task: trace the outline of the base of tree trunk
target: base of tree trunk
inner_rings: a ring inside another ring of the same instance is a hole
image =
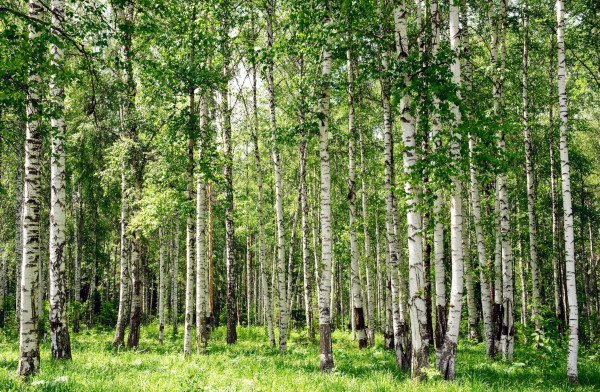
[[[40,355],[39,350],[31,351],[26,355],[22,355],[19,361],[17,371],[17,375],[21,377],[27,378],[32,375],[38,373],[40,366]]]
[[[435,336],[436,358],[436,368],[439,364],[446,333],[447,323],[447,311],[445,306],[438,305],[436,308],[436,325]]]
[[[56,360],[72,360],[70,338],[68,330],[66,325],[57,326],[51,320],[50,324],[51,334],[51,346],[52,358]]]
[[[385,331],[383,332],[384,338],[384,348],[387,350],[394,350],[395,345],[394,344],[394,336],[392,332],[390,331]]]
[[[399,369],[405,370],[409,370],[411,366],[411,347],[412,345],[408,333],[408,327],[405,321],[400,323],[399,330],[394,335],[394,342],[396,358],[397,365]]]
[[[355,327],[357,332],[358,342],[358,348],[361,349],[367,347],[368,342],[365,324],[363,308],[354,308],[354,314],[356,326]]]
[[[422,379],[424,376],[422,369],[429,366],[429,344],[424,344],[420,350],[415,350],[413,345],[411,365],[411,374],[412,378],[418,379]]]
[[[329,372],[333,369],[334,365],[332,350],[331,329],[331,324],[319,324],[320,340],[320,368],[321,372]]]
[[[503,313],[503,308],[502,304],[498,303],[494,303],[492,310],[492,314],[493,338],[492,350],[490,358],[495,358],[497,353],[500,352],[500,344],[502,335]]]
[[[446,339],[442,347],[437,366],[437,370],[441,373],[444,379],[450,380],[455,378],[456,354],[457,344]]]

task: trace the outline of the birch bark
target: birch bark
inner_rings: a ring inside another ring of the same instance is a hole
[[[453,165],[452,182],[452,188],[450,198],[451,232],[452,278],[450,300],[450,308],[447,328],[438,365],[438,369],[446,379],[455,379],[456,353],[458,340],[462,306],[463,286],[463,257],[462,234],[463,228],[462,201],[462,184],[460,178],[460,143],[461,135],[458,129],[461,121],[461,114],[457,104],[451,102],[451,108],[454,119],[452,125],[455,130],[450,145],[450,151]],[[451,0],[449,16],[451,49],[454,54],[454,60],[451,65],[452,77],[452,83],[459,87],[461,86],[460,49],[461,30],[459,24],[459,0]]]
[[[564,0],[556,0],[557,26],[558,88],[560,123],[560,152],[564,221],[565,253],[565,262],[569,331],[569,338],[567,362],[567,377],[569,381],[575,383],[578,379],[577,363],[578,351],[578,309],[576,291],[576,285],[574,243],[573,220],[570,167],[569,161],[567,127],[568,123],[566,79],[564,11]]]
[[[41,181],[41,159],[43,138],[40,129],[40,111],[42,80],[35,66],[29,70],[26,112],[27,117],[25,147],[23,219],[22,225],[23,233],[23,257],[21,268],[20,294],[21,298],[20,319],[20,353],[17,371],[18,376],[27,377],[39,371],[40,361],[40,355],[38,335],[38,320],[37,303],[40,263],[40,235]],[[29,35],[29,41],[32,51],[37,54],[42,54],[40,38],[41,33],[37,24],[33,23],[28,25]],[[43,5],[37,0],[30,0],[28,13],[31,18],[39,19],[43,13]]]
[[[358,241],[356,233],[356,182],[355,143],[356,135],[354,98],[354,72],[352,52],[349,48],[347,51],[347,61],[348,101],[348,116],[349,138],[348,146],[349,166],[348,188],[349,220],[349,231],[351,254],[351,289],[354,320],[354,326],[357,336],[359,350],[367,346],[367,339],[364,316],[362,292],[360,280],[359,267]],[[352,40],[350,32],[348,35],[348,41]],[[347,45],[351,45],[349,41]]]
[[[49,271],[50,291],[49,295],[50,313],[51,351],[54,359],[71,359],[71,350],[66,311],[66,289],[65,280],[66,276],[65,259],[65,217],[66,213],[65,192],[65,160],[64,143],[65,131],[64,108],[64,77],[63,72],[64,62],[63,43],[60,37],[56,43],[51,44],[52,65],[56,67],[56,74],[52,75],[50,87],[53,116],[51,120],[52,134],[51,181],[50,240],[50,267]],[[63,0],[51,0],[52,26],[60,29],[64,18],[64,9],[65,5]]]
[[[529,13],[527,0],[523,7],[523,56],[522,77],[523,87],[522,102],[523,130],[525,142],[526,171],[527,181],[526,185],[527,189],[529,232],[530,263],[532,278],[532,315],[537,332],[541,329],[541,320],[539,310],[541,303],[538,259],[537,252],[537,225],[535,209],[535,182],[533,162],[533,148],[532,139],[529,127],[529,113],[528,108],[529,104],[528,91],[528,36],[529,32],[528,13]]]
[[[322,266],[319,284],[319,319],[320,341],[320,368],[322,372],[330,372],[334,366],[332,350],[330,308],[332,256],[331,204],[331,183],[328,128],[330,111],[330,82],[332,62],[331,41],[329,28],[332,23],[330,5],[328,0],[326,13],[324,19],[325,32],[327,36],[326,41],[322,49],[321,62],[321,87],[319,109],[320,155],[321,199],[320,203],[321,211],[320,217],[321,225],[321,262]]]

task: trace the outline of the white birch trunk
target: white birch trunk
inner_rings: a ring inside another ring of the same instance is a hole
[[[27,377],[39,371],[40,357],[37,325],[38,321],[37,302],[39,279],[40,257],[40,235],[41,181],[40,181],[42,145],[43,141],[39,126],[41,113],[40,108],[42,81],[38,71],[34,68],[29,71],[28,82],[28,90],[26,110],[27,117],[25,147],[25,175],[23,217],[23,256],[20,287],[21,304],[20,315],[20,352],[17,375],[23,377]],[[28,25],[29,33],[29,43],[35,53],[41,53],[40,40],[41,32],[36,24],[32,23]],[[43,8],[42,4],[36,0],[29,0],[29,16],[36,19],[42,16]]]
[[[332,62],[331,43],[328,28],[331,24],[330,6],[328,1],[324,22],[327,39],[322,49],[321,62],[321,89],[319,107],[320,116],[318,121],[320,137],[321,207],[321,262],[322,266],[319,284],[319,319],[320,341],[320,368],[322,372],[330,372],[334,366],[332,350],[331,331],[331,315],[329,302],[331,293],[332,245],[331,212],[331,184],[328,128],[330,111],[330,82]]]
[[[529,115],[528,108],[529,104],[528,95],[528,36],[529,32],[528,19],[528,6],[526,1],[523,10],[523,73],[522,77],[523,85],[523,128],[525,143],[526,171],[527,181],[528,216],[529,224],[529,237],[530,263],[532,279],[532,315],[537,332],[541,329],[541,319],[539,309],[541,303],[539,273],[539,269],[537,251],[537,225],[535,209],[535,182],[533,162],[532,139],[529,128]]]
[[[130,280],[129,267],[130,249],[127,231],[128,221],[128,207],[127,184],[124,172],[121,177],[121,208],[120,259],[120,275],[119,298],[119,306],[115,334],[113,340],[113,346],[118,347],[124,345],[124,335],[128,317],[130,288],[129,284]],[[75,302],[79,303],[79,289],[78,285],[80,272],[78,242],[75,245],[75,268],[74,289],[75,293],[74,298]],[[77,242],[79,236],[77,230],[75,230],[75,237]],[[74,221],[77,222],[77,216]]]
[[[564,218],[565,256],[565,262],[569,331],[569,340],[567,362],[567,376],[568,380],[575,383],[578,379],[577,365],[578,349],[578,309],[576,291],[576,286],[573,221],[572,203],[570,177],[570,168],[568,150],[567,125],[568,117],[567,104],[565,50],[564,11],[564,0],[557,0],[556,4],[557,20],[558,68],[558,91],[560,118],[560,148],[561,170]]]
[[[208,268],[206,242],[206,208],[207,204],[205,180],[201,174],[197,179],[196,208],[197,213],[196,218],[196,289],[196,333],[197,349],[198,353],[206,353],[208,341],[207,323],[208,305]],[[203,168],[205,161],[204,155],[207,146],[209,134],[209,94],[208,92],[203,95],[201,106],[201,119],[202,123],[201,138],[198,149],[198,160]]]
[[[411,114],[412,106],[412,97],[408,92],[402,96],[400,104],[403,150],[404,172],[406,181],[404,186],[407,199],[407,213],[409,272],[409,288],[408,299],[412,340],[411,367],[412,378],[418,378],[422,377],[421,368],[428,367],[429,357],[429,333],[427,327],[427,313],[424,295],[425,289],[425,282],[423,269],[422,228],[422,218],[418,206],[419,201],[418,188],[412,182],[413,169],[417,162],[415,117]],[[400,61],[405,62],[408,55],[408,41],[406,27],[406,5],[402,0],[400,10],[395,11],[397,18],[395,23],[399,28],[399,40],[397,44],[397,53]],[[408,75],[404,75],[403,85],[408,88],[412,82]]]
[[[435,344],[436,342],[436,365],[438,364],[446,331],[447,322],[446,275],[444,257],[444,230],[442,220],[442,216],[443,194],[441,190],[436,190],[434,199],[433,210],[434,227],[433,228],[433,243],[434,263],[435,279],[436,313]],[[439,30],[440,18],[439,13],[438,0],[431,0],[430,5],[430,9],[432,29],[432,55],[435,59],[438,53],[440,44],[440,34]],[[441,150],[441,126],[439,110],[439,98],[435,94],[433,100],[434,110],[432,115],[431,136],[433,143],[433,152]]]
[[[455,131],[450,147],[453,167],[452,180],[452,186],[450,198],[452,271],[452,278],[450,300],[450,308],[447,328],[438,365],[438,369],[446,379],[455,379],[456,354],[461,316],[463,289],[463,257],[462,234],[463,229],[462,200],[462,184],[460,178],[460,140],[461,136],[459,132]],[[449,18],[451,48],[454,53],[454,60],[451,66],[453,84],[460,88],[461,83],[460,48],[461,32],[459,24],[459,0],[451,0]],[[459,127],[461,120],[461,114],[457,104],[451,103],[451,108],[454,119],[452,125],[455,130]]]
[[[512,360],[514,347],[514,299],[512,246],[510,237],[511,233],[506,172],[500,172],[497,177],[497,193],[499,209],[502,277],[502,327],[500,339],[500,346],[504,359]],[[500,63],[499,77],[496,84],[494,110],[496,115],[501,116],[502,112],[504,94],[503,90],[506,52],[506,24],[507,0],[500,0],[499,26]],[[500,130],[497,134],[497,147],[501,154],[505,155],[505,135]]]
[[[159,329],[159,343],[163,344],[164,336],[164,323],[165,319],[164,310],[164,288],[165,284],[164,269],[164,230],[161,225],[159,228],[159,277],[158,300],[158,307]]]
[[[16,271],[15,273],[16,281],[15,296],[16,300],[15,317],[16,322],[20,329],[21,292],[21,272],[23,260],[23,191],[24,182],[23,175],[23,147],[21,144],[17,149],[17,167],[15,179],[15,187],[16,191],[15,204],[15,264]]]
[[[423,335],[418,334],[417,340],[411,352],[411,346],[408,334],[406,309],[407,299],[407,286],[404,275],[400,270],[400,265],[403,258],[403,250],[398,241],[400,234],[397,202],[393,190],[395,186],[393,152],[393,137],[391,133],[391,118],[390,120],[387,144],[384,137],[384,154],[386,165],[391,165],[389,171],[392,177],[389,188],[386,179],[386,188],[390,202],[390,211],[393,216],[391,220],[393,225],[392,229],[396,249],[391,248],[395,245],[390,242],[390,260],[392,291],[392,308],[394,320],[394,342],[396,350],[396,357],[397,365],[401,368],[408,368],[412,362],[411,353],[419,353],[419,358],[415,358],[412,375],[419,374],[413,370],[419,369],[426,355],[422,354],[426,342],[423,339]],[[407,11],[405,0],[401,0],[396,2],[393,12],[394,18],[394,33],[396,49],[396,55],[399,61],[404,62],[408,56],[407,17]],[[401,98],[400,107],[403,138],[408,135],[414,136],[415,119],[411,112],[411,96],[405,93]],[[419,271],[410,271],[418,285],[422,285],[424,280],[422,276],[422,253]],[[411,82],[409,75],[402,75],[404,86],[409,86]],[[414,223],[415,233],[419,230],[421,223],[420,217],[417,222],[409,222],[409,224]],[[411,244],[417,248],[423,246],[419,238],[419,245]],[[421,310],[421,303],[419,299],[417,308]],[[418,260],[414,266],[419,265]],[[415,314],[420,317],[419,312]],[[420,275],[421,279],[416,278]]]
[[[468,322],[469,330],[469,340],[476,342],[479,338],[479,330],[477,320],[477,312],[474,283],[474,273],[471,256],[471,236],[470,238],[471,229],[469,224],[468,209],[468,197],[463,204],[463,209],[464,213],[463,218],[463,224],[462,243],[464,255],[464,261],[463,265],[465,282],[465,286],[467,293]]]
[[[172,233],[172,240],[173,244],[172,247],[173,251],[172,258],[171,294],[171,303],[173,336],[176,337],[178,333],[178,319],[179,315],[178,296],[179,264],[179,253],[180,231],[180,225],[179,214],[176,212],[174,219],[174,236]]]
[[[57,74],[52,75],[50,90],[52,95],[53,115],[51,120],[52,132],[51,187],[50,238],[50,267],[49,271],[50,291],[49,295],[50,313],[51,351],[54,359],[71,359],[71,349],[69,333],[67,324],[66,303],[65,233],[65,217],[66,213],[65,192],[65,164],[64,141],[65,130],[64,109],[64,84],[62,72],[64,64],[64,56],[61,39],[58,39],[58,44],[51,44],[52,65],[56,66]],[[53,27],[61,28],[62,21],[64,17],[64,0],[52,0],[51,5]]]
[[[195,252],[195,242],[194,211],[189,211],[186,221],[186,293],[184,323],[184,357],[191,355],[193,335],[193,316],[195,309]],[[194,199],[194,150],[195,144],[194,135],[196,128],[195,95],[195,86],[188,86],[189,90],[189,95],[188,99],[189,107],[189,121],[186,176],[187,183],[186,196],[187,200],[190,204]],[[190,62],[193,64],[195,60],[195,35],[193,30],[191,34]],[[195,19],[195,7],[192,16]]]
[[[257,73],[255,64],[253,68],[253,107],[254,123],[253,136],[257,181],[257,204],[259,223],[258,250],[262,300],[269,336],[269,341],[271,346],[275,346],[275,339],[272,316],[268,284],[268,279],[266,269],[266,253],[267,245],[265,235],[265,230],[263,200],[263,186],[261,160],[260,153],[258,136],[259,128],[256,89]]]
[[[229,106],[229,87],[231,51],[229,40],[230,23],[229,16],[225,15],[222,21],[222,33],[225,38],[222,47],[223,55],[221,99],[222,128],[223,136],[225,162],[224,166],[225,188],[225,250],[227,286],[226,298],[227,338],[227,344],[235,344],[237,340],[236,290],[235,241],[234,210],[233,167],[233,148],[231,118],[231,110]]]
[[[278,143],[274,141],[272,155],[274,167],[275,181],[275,207],[277,227],[277,265],[279,304],[279,327],[280,331],[279,338],[279,349],[283,353],[287,351],[287,316],[288,308],[287,285],[287,277],[285,261],[285,231],[283,219],[283,189],[280,157]],[[267,68],[267,76],[269,100],[269,123],[274,140],[276,140],[276,126],[274,72],[274,62],[270,58]],[[274,41],[273,32],[273,19],[275,11],[275,4],[274,0],[270,0],[267,7],[267,47],[270,52],[272,50]]]
[[[365,327],[362,293],[359,270],[359,258],[358,241],[356,231],[356,180],[355,147],[356,132],[355,121],[354,92],[354,72],[352,54],[351,49],[347,49],[347,57],[348,99],[348,116],[349,138],[348,146],[349,166],[348,189],[349,219],[349,231],[351,254],[351,292],[353,312],[353,328],[356,332],[359,350],[367,346],[367,337]],[[348,33],[348,42],[352,36]]]
[[[364,142],[364,134],[359,130],[361,166],[361,187],[362,217],[363,221],[365,270],[367,299],[367,316],[368,320],[367,331],[368,342],[369,346],[374,346],[375,342],[375,300],[373,290],[373,281],[371,267],[371,250],[368,220],[368,212],[367,208],[368,204],[367,179],[366,172],[366,164]],[[379,266],[377,263],[377,273],[379,273]],[[377,259],[380,256],[376,255]]]
[[[311,285],[312,287],[312,272],[310,264],[309,256],[309,210],[307,190],[307,171],[306,167],[307,163],[307,145],[306,140],[302,140],[300,147],[300,168],[302,224],[302,249],[303,271],[303,291],[305,311],[305,317],[308,339],[312,341],[315,335],[313,325],[312,296]]]

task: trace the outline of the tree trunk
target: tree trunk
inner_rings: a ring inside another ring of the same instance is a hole
[[[225,239],[226,261],[227,293],[226,291],[227,323],[227,344],[234,344],[237,342],[236,319],[236,282],[235,253],[235,233],[233,211],[234,207],[233,186],[233,153],[231,119],[231,112],[229,106],[229,88],[228,83],[230,75],[230,49],[228,37],[223,44],[223,63],[222,72],[223,82],[221,94],[222,101],[221,107],[223,122],[222,126],[225,151],[224,178],[225,176]],[[222,32],[226,38],[230,30],[228,15],[222,20]]]
[[[186,221],[186,289],[184,339],[184,357],[191,355],[193,334],[193,316],[195,305],[194,287],[195,279],[195,259],[194,255],[195,239],[195,233],[193,211],[189,211]],[[196,114],[195,113],[195,98],[194,87],[190,87],[189,96],[189,112],[190,118],[187,154],[187,189],[186,194],[187,200],[191,203],[194,199],[193,191],[194,177],[194,155]],[[192,44],[191,52],[191,61],[193,64],[194,58],[194,44]]]
[[[71,350],[66,311],[66,289],[65,280],[66,276],[65,259],[65,217],[66,213],[65,192],[65,164],[64,141],[65,130],[64,109],[64,84],[63,77],[64,55],[62,46],[63,42],[59,40],[58,44],[51,44],[52,64],[56,67],[57,73],[53,75],[50,85],[54,115],[51,121],[52,131],[51,185],[50,238],[50,267],[49,271],[50,289],[49,299],[50,303],[50,316],[51,350],[54,359],[71,359]],[[64,17],[64,0],[52,0],[51,5],[53,27],[60,28]]]
[[[164,294],[164,287],[165,283],[164,274],[164,230],[163,226],[159,226],[159,272],[158,270],[159,277],[158,300],[158,307],[159,329],[159,343],[163,344],[164,336]]]
[[[441,213],[443,202],[443,194],[441,190],[436,190],[433,205],[433,217],[434,221],[433,234],[433,245],[435,277],[436,311],[435,345],[436,347],[436,367],[439,362],[441,350],[446,332],[447,320],[446,277],[444,258],[444,230]],[[438,0],[431,0],[430,5],[430,11],[432,23],[432,55],[435,59],[438,53],[440,44],[440,35],[439,28],[440,20],[438,4]],[[439,110],[439,98],[435,94],[433,100],[434,110],[432,116],[432,126],[431,135],[433,142],[433,151],[440,151],[442,147],[442,142],[440,134],[441,130],[441,126]]]
[[[481,301],[484,330],[484,337],[486,348],[486,355],[490,358],[493,356],[494,340],[492,321],[490,285],[488,278],[489,272],[487,255],[481,220],[481,207],[478,174],[474,152],[476,147],[476,138],[474,134],[469,134],[469,165],[471,186],[470,189],[473,224],[475,231],[475,236],[479,269],[479,275],[481,294]],[[470,50],[469,32],[467,16],[468,12],[466,1],[462,1],[463,8],[461,17],[463,18],[463,43],[464,47],[463,51],[468,58]],[[469,61],[465,61],[465,75],[466,91],[472,90],[471,69]]]
[[[349,166],[348,191],[349,217],[349,233],[351,249],[351,289],[354,320],[354,326],[357,336],[359,350],[367,346],[367,339],[363,306],[363,302],[359,270],[359,266],[358,241],[356,233],[356,188],[355,147],[356,131],[355,122],[354,91],[354,74],[353,61],[351,49],[347,49],[348,99],[348,112],[349,142],[348,146]],[[347,40],[351,40],[351,36],[349,32]]]
[[[113,340],[113,346],[118,347],[124,345],[124,335],[128,317],[130,288],[129,285],[130,278],[129,269],[129,260],[130,240],[128,236],[127,230],[129,218],[128,215],[129,211],[127,191],[127,182],[124,172],[121,177],[121,236],[120,241],[121,245],[120,256],[120,275],[119,298],[119,305],[117,321],[115,333]],[[80,265],[78,260],[80,253],[77,248],[79,244],[78,242],[75,247],[76,252],[75,257],[75,302],[79,303],[79,292],[78,285],[80,272],[79,271]],[[78,237],[76,229],[75,234],[76,242]]]
[[[560,118],[560,151],[564,220],[566,286],[567,290],[569,326],[569,340],[567,362],[567,377],[569,381],[575,383],[578,379],[577,365],[578,349],[578,309],[576,291],[575,258],[574,249],[573,217],[570,178],[570,168],[568,150],[567,127],[567,108],[566,73],[564,33],[564,0],[557,0],[556,4],[557,12],[558,76],[558,91]]]
[[[522,77],[523,83],[523,92],[522,96],[523,108],[523,128],[525,145],[527,188],[529,231],[530,264],[532,277],[532,317],[534,321],[536,330],[540,332],[541,326],[541,319],[539,309],[541,303],[538,260],[537,255],[537,226],[535,210],[535,182],[533,162],[533,148],[532,139],[529,128],[528,95],[528,34],[529,30],[528,21],[528,6],[526,1],[523,10],[523,73]]]
[[[463,205],[462,194],[462,185],[460,171],[461,154],[460,149],[460,140],[461,136],[457,129],[460,125],[461,115],[459,108],[455,102],[450,104],[454,118],[452,126],[456,130],[450,143],[450,151],[453,168],[451,179],[453,185],[450,196],[450,209],[452,273],[452,278],[450,298],[450,308],[446,333],[442,347],[442,351],[439,360],[438,369],[446,379],[455,379],[456,353],[458,340],[462,306],[463,286],[463,248],[462,243],[463,221],[462,209]],[[451,49],[454,54],[454,60],[451,65],[452,77],[452,82],[457,88],[461,87],[460,47],[461,33],[459,23],[459,0],[451,0],[449,15]]]
[[[330,33],[326,27],[327,40],[322,49],[321,64],[321,76],[322,80],[319,107],[320,157],[321,187],[321,214],[320,218],[321,224],[321,261],[322,269],[319,284],[319,319],[320,341],[320,368],[322,372],[330,372],[334,366],[332,349],[331,332],[330,296],[331,286],[332,252],[331,207],[331,183],[328,129],[330,110],[330,82],[332,62],[331,43]],[[330,5],[328,0],[326,13],[324,19],[324,25],[327,27],[331,25]]]
[[[409,274],[409,309],[412,341],[411,366],[411,374],[413,378],[422,378],[422,368],[429,366],[429,335],[427,327],[426,306],[424,296],[424,282],[422,236],[422,218],[418,206],[419,201],[418,188],[412,182],[411,177],[418,160],[416,141],[416,120],[411,113],[412,107],[412,98],[409,92],[402,96],[400,104],[403,148],[404,173],[406,179],[405,186],[407,211]],[[408,41],[406,27],[406,7],[403,0],[400,9],[395,11],[396,18],[395,23],[399,28],[399,35],[398,56],[401,62],[405,62],[408,55]],[[409,75],[405,74],[403,82],[405,87],[409,87],[412,83]]]
[[[23,194],[24,190],[23,167],[23,145],[19,142],[18,145],[16,155],[17,157],[15,181],[16,196],[15,201],[15,267],[16,271],[15,276],[15,296],[16,300],[15,317],[16,322],[20,329],[21,299],[21,273],[23,261]]]
[[[258,252],[260,275],[261,283],[262,299],[269,337],[270,346],[275,346],[275,338],[273,324],[269,291],[268,286],[268,279],[266,269],[266,251],[267,245],[265,235],[265,229],[263,201],[263,186],[261,160],[258,136],[259,130],[259,124],[257,104],[257,65],[253,64],[253,117],[254,119],[253,136],[257,181],[257,205],[259,224]]]
[[[20,342],[20,353],[17,376],[27,377],[39,371],[40,361],[39,341],[37,328],[38,324],[37,300],[39,280],[40,258],[40,240],[41,176],[41,158],[43,141],[40,126],[41,115],[40,104],[41,98],[42,80],[36,68],[32,68],[29,73],[28,80],[28,89],[26,110],[27,120],[25,146],[25,177],[23,215],[23,256],[21,277]],[[42,49],[40,34],[37,24],[29,24],[29,43],[33,52],[41,55]],[[29,0],[29,16],[37,19],[41,17],[43,12],[43,5],[38,0]]]
[[[206,243],[206,208],[207,204],[206,191],[206,181],[202,172],[197,179],[196,206],[197,213],[196,218],[196,289],[196,335],[197,349],[198,353],[207,353],[208,337],[207,329],[208,299],[208,292],[207,288],[208,280],[208,269]],[[202,122],[201,139],[198,148],[198,161],[200,167],[204,167],[208,163],[204,156],[206,152],[209,141],[209,94],[207,91],[202,98],[201,109],[201,118]]]
[[[468,207],[468,197],[463,204],[464,217],[463,221],[462,244],[464,252],[464,271],[465,285],[467,293],[468,324],[469,328],[469,332],[468,336],[471,341],[480,341],[480,336],[477,317],[478,316],[477,311],[475,294],[473,266],[471,256],[471,236],[470,238],[471,229],[469,224]]]
[[[375,345],[375,310],[373,287],[373,281],[371,267],[371,249],[369,233],[368,216],[367,208],[368,204],[366,165],[364,141],[364,135],[362,131],[359,131],[361,166],[361,192],[362,211],[364,242],[364,254],[367,297],[367,312],[368,322],[367,331],[368,343],[371,347]],[[377,273],[379,273],[379,265],[377,265]],[[380,256],[376,255],[377,259]]]
[[[274,168],[275,182],[275,207],[277,227],[277,254],[278,266],[277,270],[278,280],[279,308],[279,327],[280,331],[279,338],[279,348],[282,353],[286,352],[287,348],[287,315],[288,309],[287,286],[287,277],[285,261],[285,232],[283,219],[283,197],[282,172],[280,160],[279,148],[276,141],[277,137],[275,106],[274,63],[272,58],[268,61],[267,70],[267,76],[269,100],[269,124],[274,140],[272,154]],[[273,34],[273,18],[275,11],[275,7],[274,0],[269,0],[267,7],[267,50],[272,51],[274,39]]]
[[[300,145],[300,168],[302,224],[302,249],[303,271],[304,280],[303,281],[303,290],[305,310],[305,318],[308,338],[310,341],[314,340],[315,334],[313,326],[312,293],[311,289],[312,285],[312,269],[310,265],[309,254],[309,209],[307,191],[306,171],[307,159],[307,144],[304,138]]]
[[[405,369],[411,365],[411,343],[409,339],[405,313],[406,297],[406,283],[403,274],[399,272],[403,251],[397,239],[400,235],[397,202],[394,192],[396,186],[393,153],[393,139],[391,119],[392,114],[388,113],[388,120],[384,120],[384,130],[384,155],[386,170],[386,208],[388,212],[387,221],[392,225],[388,230],[388,236],[393,236],[390,240],[390,265],[392,297],[392,309],[394,324],[394,341],[398,368]],[[394,32],[397,58],[404,63],[408,55],[407,20],[405,0],[401,0],[393,10],[394,18]],[[404,94],[401,99],[401,118],[404,140],[406,135],[411,135],[414,139],[414,118],[410,112],[411,104],[411,98],[408,94]],[[412,370],[420,369],[426,356],[424,350],[426,342],[421,334],[421,322],[417,323],[419,331],[415,347],[412,351],[418,354]],[[422,287],[422,259],[418,271],[414,271],[413,281]],[[411,81],[409,75],[403,74],[403,86],[408,86]],[[388,96],[384,99],[389,107],[389,89]],[[419,310],[425,301],[419,300]],[[412,260],[415,266],[419,265],[419,261]],[[413,375],[418,375],[419,371],[413,371]],[[421,275],[421,279],[417,279],[417,275]],[[418,228],[420,223],[413,226]],[[418,245],[412,245],[420,247],[420,239]],[[389,68],[385,64],[384,69]]]
[[[179,254],[180,232],[180,224],[179,215],[177,212],[173,220],[174,224],[174,235],[172,235],[172,247],[173,251],[172,258],[171,295],[172,319],[173,337],[177,337],[178,331],[178,291],[179,269]]]

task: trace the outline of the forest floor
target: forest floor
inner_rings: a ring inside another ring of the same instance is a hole
[[[167,337],[161,346],[158,342],[158,330],[156,323],[143,327],[139,351],[112,349],[112,330],[84,329],[80,333],[71,335],[73,350],[73,362],[53,362],[50,358],[49,340],[42,344],[41,372],[27,382],[22,382],[14,376],[18,361],[19,347],[15,332],[0,331],[0,391],[203,391],[392,391],[600,391],[600,356],[584,349],[580,351],[579,372],[580,384],[576,386],[565,383],[565,349],[535,349],[518,344],[513,363],[486,361],[484,344],[461,343],[458,349],[456,381],[443,381],[435,371],[430,371],[428,381],[415,383],[407,374],[396,369],[393,353],[382,349],[383,341],[378,341],[375,348],[359,351],[348,332],[335,331],[333,338],[335,369],[331,374],[320,374],[319,369],[319,352],[318,343],[309,344],[297,330],[293,332],[288,344],[288,353],[282,356],[277,349],[269,347],[266,329],[261,327],[238,327],[238,344],[226,346],[223,327],[214,331],[210,343],[210,353],[206,356],[193,355],[185,361],[182,356],[182,327],[178,338],[172,338],[170,327],[165,330]]]

